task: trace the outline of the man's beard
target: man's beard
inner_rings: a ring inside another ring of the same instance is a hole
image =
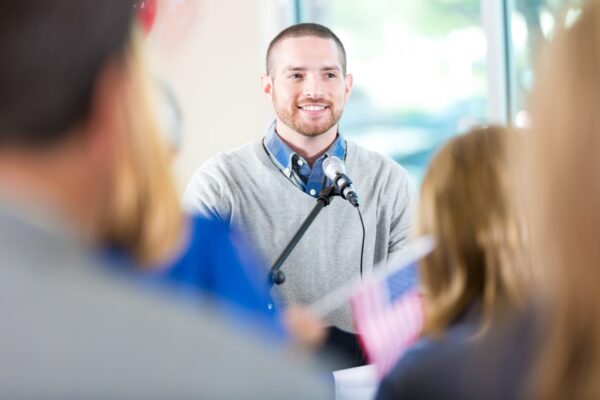
[[[292,105],[292,109],[280,106],[278,102],[275,92],[273,92],[273,101],[275,112],[278,118],[288,126],[300,134],[307,137],[315,137],[325,133],[338,123],[342,115],[343,109],[335,109],[331,103],[318,99],[313,100],[316,103],[323,104],[327,104],[327,110],[329,110],[330,114],[329,118],[321,122],[309,122],[301,120],[300,111],[295,105]]]

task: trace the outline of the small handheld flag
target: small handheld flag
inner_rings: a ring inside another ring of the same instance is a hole
[[[355,328],[361,339],[361,343],[370,363],[375,364],[378,375],[383,376],[392,368],[404,352],[419,336],[422,329],[424,320],[421,296],[418,287],[418,268],[415,262],[389,274],[381,279],[373,279],[365,283],[350,299]]]

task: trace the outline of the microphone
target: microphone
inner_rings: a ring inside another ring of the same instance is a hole
[[[351,179],[346,175],[346,171],[343,161],[336,157],[330,156],[325,159],[323,163],[323,169],[326,176],[332,181],[334,185],[339,191],[342,197],[350,202],[355,207],[359,206],[358,194],[353,190]]]

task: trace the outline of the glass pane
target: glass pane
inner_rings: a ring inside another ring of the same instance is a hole
[[[528,96],[533,85],[535,60],[542,44],[550,39],[557,26],[567,26],[575,21],[579,13],[580,8],[585,0],[513,0],[513,7],[511,15],[511,38],[514,78],[512,87],[511,106],[515,124],[519,126],[526,126],[528,122],[528,116],[525,110]]]
[[[366,147],[388,155],[405,167],[415,183],[419,182],[434,151],[449,137],[487,118],[486,39],[482,25],[479,0],[370,0],[306,0],[301,3],[301,20],[318,22],[330,27],[344,42],[348,55],[348,71],[354,75],[354,91],[343,115],[341,131],[346,137]]]

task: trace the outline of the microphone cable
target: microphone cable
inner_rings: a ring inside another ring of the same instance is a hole
[[[365,238],[366,234],[365,231],[365,227],[361,211],[360,212],[360,207],[357,206],[356,208],[359,216],[362,228],[362,240],[360,258],[360,272],[361,280],[363,277],[363,260],[364,254]]]

